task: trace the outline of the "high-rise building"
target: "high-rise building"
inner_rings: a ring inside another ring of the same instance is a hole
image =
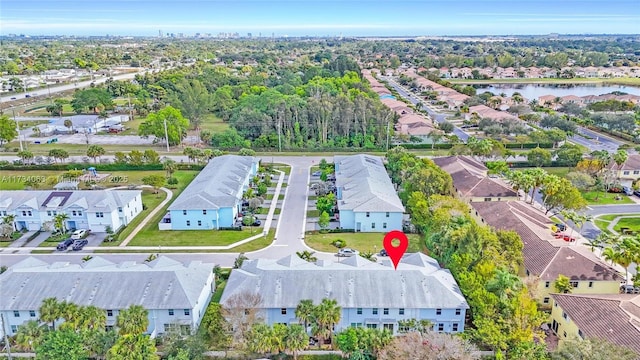
[[[158,30],[158,35],[161,39],[163,37],[163,33],[162,30]]]

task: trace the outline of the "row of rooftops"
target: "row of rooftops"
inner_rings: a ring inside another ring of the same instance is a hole
[[[310,299],[317,303],[324,298],[334,298],[341,307],[388,308],[456,308],[467,309],[468,305],[452,275],[448,270],[441,268],[435,260],[421,253],[413,253],[403,256],[396,271],[388,258],[373,262],[356,255],[339,262],[318,260],[314,263],[306,262],[295,255],[291,255],[279,260],[261,259],[245,261],[241,268],[232,272],[221,299],[222,305],[235,294],[247,293],[258,293],[262,295],[262,308],[289,308],[296,307],[301,299]]]
[[[58,262],[48,263],[33,257],[28,258],[12,266],[0,276],[0,288],[3,294],[0,298],[0,310],[37,310],[45,298],[53,297],[82,305],[93,305],[103,309],[123,309],[133,304],[141,305],[147,309],[171,309],[192,308],[197,302],[212,272],[213,265],[196,261],[185,264],[165,256],[161,256],[149,263],[139,263],[132,261],[114,263],[98,256],[80,264],[74,264],[67,262]]]
[[[35,191],[31,190],[12,190],[10,191],[0,191],[0,210],[11,211],[28,208],[42,211],[53,210],[64,210],[68,208],[80,208],[86,211],[113,211],[126,205],[142,193],[138,190],[116,190],[112,191],[102,190],[86,190],[64,191],[39,190]]]
[[[168,210],[190,210],[217,209],[236,206],[238,201],[242,196],[244,183],[248,176],[250,176],[253,166],[256,166],[259,160],[256,157],[232,155],[224,155],[211,159],[205,167],[184,190],[173,203],[169,206]]]
[[[404,207],[396,192],[395,188],[391,181],[381,158],[376,156],[360,154],[348,156],[334,156],[334,162],[336,166],[336,186],[339,190],[340,195],[337,200],[339,211],[350,210],[356,212],[404,212]]]
[[[454,186],[464,198],[513,198],[517,197],[517,193],[498,180],[487,177],[488,170],[483,163],[469,156],[449,156],[445,157],[432,158],[433,162],[451,175]]]

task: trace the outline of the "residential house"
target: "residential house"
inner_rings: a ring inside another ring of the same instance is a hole
[[[488,170],[483,163],[469,156],[449,156],[445,157],[438,157],[432,159],[438,166],[451,175],[456,195],[466,202],[491,201],[506,201],[519,199],[518,194],[499,180],[488,177]]]
[[[510,120],[519,121],[521,120],[517,117],[505,112],[493,109],[485,105],[476,105],[469,108],[469,112],[465,115],[465,119],[469,120],[473,117],[477,117],[480,119],[487,118],[492,120],[502,122],[500,121]]]
[[[498,230],[512,230],[519,234],[523,242],[523,252],[524,262],[521,276],[533,276],[539,278],[538,287],[536,293],[539,301],[544,304],[551,305],[550,294],[557,292],[554,287],[554,283],[561,274],[568,277],[573,288],[571,293],[580,294],[614,294],[619,292],[620,283],[623,279],[615,269],[601,261],[584,246],[577,245],[553,237],[551,230],[552,221],[528,204],[520,201],[510,201],[506,202],[475,202],[471,203],[473,215],[482,223],[489,225]]]
[[[210,160],[207,165],[183,191],[168,208],[168,212],[159,224],[159,230],[208,230],[234,226],[241,210],[243,194],[249,187],[251,180],[257,173],[259,162],[257,158],[248,156],[224,155]]]
[[[404,208],[388,175],[381,158],[376,156],[360,154],[349,156],[334,156],[337,195],[336,196],[340,227],[344,229],[353,229],[357,232],[387,232],[393,230],[402,230],[402,223]]]
[[[433,325],[433,331],[456,333],[464,330],[466,312],[469,307],[450,271],[441,268],[436,260],[421,253],[405,254],[395,270],[389,258],[384,258],[378,262],[372,262],[357,255],[338,262],[320,260],[314,263],[307,262],[293,254],[280,260],[260,259],[244,261],[241,267],[232,271],[221,298],[221,305],[228,305],[229,299],[242,294],[259,294],[262,298],[259,308],[259,314],[269,326],[276,323],[291,324],[300,323],[295,314],[295,310],[301,300],[310,299],[316,305],[326,298],[335,300],[341,308],[340,320],[333,330],[337,332],[349,327],[384,328],[395,334],[399,329],[398,320],[429,320]]]
[[[5,296],[0,296],[0,311],[4,318],[2,331],[9,336],[15,335],[19,326],[30,320],[39,319],[39,309],[44,299],[53,298],[83,306],[93,305],[106,311],[107,328],[114,328],[118,313],[132,305],[140,305],[148,311],[149,324],[145,332],[153,337],[174,328],[185,333],[191,333],[199,326],[215,288],[215,283],[213,271],[214,264],[192,261],[184,264],[163,255],[148,263],[137,263],[133,261],[114,263],[98,256],[80,264],[74,264],[67,262],[47,262],[30,257],[12,266],[4,273],[0,275],[0,288]]]
[[[603,295],[553,294],[554,303],[551,314],[551,328],[558,337],[560,344],[564,341],[571,340],[580,340],[590,338],[597,338],[604,339],[614,344],[625,347],[634,351],[640,356],[640,296],[628,294]]]
[[[115,190],[111,191],[97,190],[54,191],[48,190],[29,191],[25,190],[13,190],[11,191],[0,191],[0,217],[7,215],[15,215],[14,225],[17,230],[37,231],[42,229],[45,223],[53,223],[56,214],[66,214],[68,217],[64,224],[66,229],[86,229],[96,232],[105,232],[109,226],[113,232],[129,224],[143,209],[140,190]]]
[[[608,165],[609,171],[613,174],[612,178],[621,180],[622,182],[629,183],[637,181],[640,177],[640,154],[630,154],[626,162],[619,166],[614,162],[612,162]]]

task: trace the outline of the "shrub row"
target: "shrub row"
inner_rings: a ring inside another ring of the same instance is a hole
[[[240,226],[234,226],[232,227],[219,227],[219,230],[226,230],[237,231],[241,231],[242,229],[242,227]]]
[[[140,165],[122,164],[115,163],[111,164],[94,164],[72,163],[65,163],[63,164],[29,165],[16,165],[10,164],[0,165],[0,170],[53,170],[66,171],[76,169],[82,169],[88,167],[94,167],[99,171],[142,171],[163,170],[163,164],[144,164]],[[176,170],[202,170],[205,166],[201,164],[176,163]]]

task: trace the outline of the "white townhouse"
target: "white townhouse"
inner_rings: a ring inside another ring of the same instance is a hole
[[[24,322],[39,319],[39,309],[44,299],[53,297],[60,301],[65,301],[84,306],[92,305],[105,310],[107,322],[107,329],[114,328],[118,313],[132,305],[140,305],[148,311],[149,324],[146,333],[153,337],[171,330],[179,331],[186,334],[193,332],[199,326],[215,288],[215,281],[213,272],[214,264],[197,261],[182,263],[163,255],[148,263],[139,263],[132,261],[114,263],[97,256],[81,264],[72,264],[68,262],[47,262],[31,257],[12,266],[4,273],[0,275],[0,288],[3,294],[0,298],[0,311],[3,317],[2,335],[13,336]]]
[[[77,190],[73,191],[31,190],[21,190],[19,191],[0,191],[0,218],[9,215],[15,215],[14,225],[17,230],[23,230],[36,231],[41,229],[44,223],[52,222],[57,214],[65,213],[68,217],[65,223],[66,229],[86,229],[96,232],[105,232],[108,226],[115,232],[123,226],[128,225],[143,209],[140,190]]]

